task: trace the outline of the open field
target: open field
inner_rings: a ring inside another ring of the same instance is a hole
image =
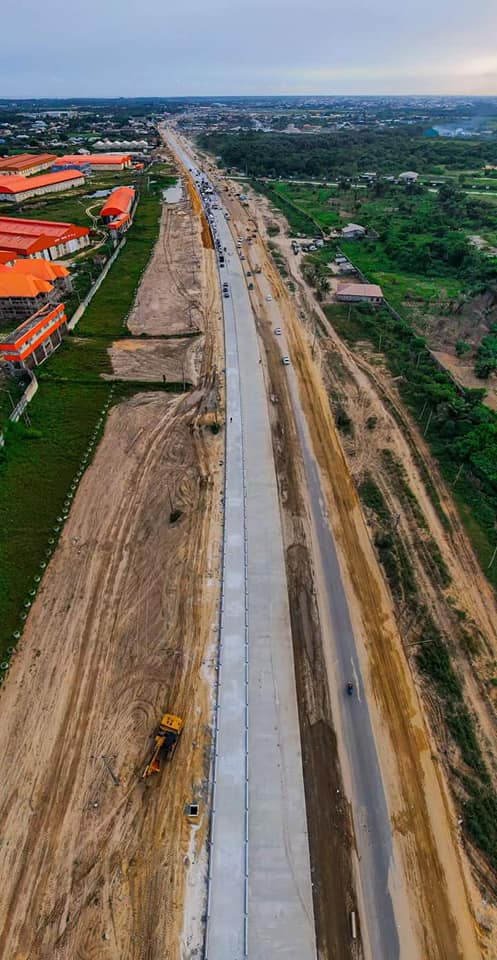
[[[213,490],[210,465],[217,443],[210,433],[196,427],[202,393],[195,401],[171,399],[159,394],[140,395],[112,410],[103,441],[79,489],[72,511],[23,635],[22,644],[1,697],[0,741],[6,762],[0,794],[2,829],[1,879],[4,909],[0,935],[0,951],[4,956],[45,958],[102,955],[117,959],[155,957],[159,950],[179,959],[183,915],[182,898],[189,856],[198,857],[205,827],[195,836],[184,815],[185,803],[195,800],[205,809],[208,755],[209,689],[201,679],[202,663],[210,656],[216,597],[216,553],[212,536]],[[163,776],[143,786],[138,778],[150,747],[150,735],[164,710],[178,711],[185,719],[185,731],[174,762]],[[170,499],[182,517],[170,524]],[[115,786],[102,758],[106,757],[120,784]]]
[[[113,371],[112,375],[104,374],[104,379],[113,378],[131,380],[169,381],[177,383],[184,382],[196,385],[198,381],[203,349],[202,338],[197,337],[188,339],[180,338],[172,340],[155,340],[151,338],[141,342],[138,338],[117,340],[108,350]]]

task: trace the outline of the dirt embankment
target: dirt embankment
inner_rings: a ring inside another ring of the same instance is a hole
[[[0,747],[4,760],[0,790],[0,888],[0,955],[15,960],[91,960],[153,960],[160,955],[179,960],[186,949],[193,955],[201,940],[207,815],[212,679],[219,569],[221,442],[208,427],[222,400],[216,371],[222,360],[214,255],[193,241],[199,264],[198,311],[205,337],[196,390],[184,397],[142,392],[112,410],[94,460],[81,482],[62,536],[27,621],[22,641],[0,698]],[[173,761],[162,774],[144,783],[139,778],[151,746],[151,735],[164,710],[176,711],[186,719],[184,731]],[[141,294],[133,315],[137,329],[148,332],[149,321],[158,323],[160,335],[169,314],[153,315]],[[200,816],[194,825],[187,820],[185,807],[191,800],[200,803]],[[165,287],[179,281],[180,264],[170,262],[171,273],[162,279]],[[143,281],[151,291],[149,271],[157,268],[153,262]],[[185,914],[185,890],[192,894]],[[169,216],[163,219],[162,244]],[[182,271],[191,265],[185,256]]]

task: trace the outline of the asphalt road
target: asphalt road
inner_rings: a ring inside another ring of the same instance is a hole
[[[316,952],[310,867],[298,715],[282,531],[267,402],[254,317],[248,295],[244,271],[218,198],[214,204],[204,190],[204,203],[221,246],[227,249],[220,279],[228,284],[229,296],[223,297],[227,390],[224,588],[222,624],[215,795],[207,929],[208,960],[267,960],[271,955],[290,960],[315,960]],[[184,165],[199,179],[199,171],[171,133],[168,141]],[[242,772],[242,724],[246,720],[246,767]],[[245,834],[241,826],[245,814]]]

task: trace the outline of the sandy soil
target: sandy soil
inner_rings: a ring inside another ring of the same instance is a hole
[[[161,220],[161,236],[148,269],[143,279],[133,308],[128,319],[128,328],[135,335],[145,332],[152,336],[178,334],[205,330],[202,299],[200,242],[202,230],[202,221],[198,210],[193,209],[191,196],[188,191],[183,191],[184,197],[178,204],[164,205]]]
[[[112,409],[98,450],[80,485],[60,541],[28,619],[19,649],[0,697],[0,746],[3,762],[0,790],[0,890],[0,956],[14,960],[105,960],[177,960],[200,949],[204,900],[211,707],[218,597],[221,471],[221,440],[207,427],[222,400],[216,370],[221,364],[219,298],[213,253],[201,245],[201,219],[191,212],[198,262],[196,300],[206,336],[197,388],[185,396],[140,393]],[[143,783],[138,779],[150,750],[154,728],[166,708],[185,717],[185,728],[174,758],[163,774]],[[143,296],[134,311],[135,328],[146,333],[155,322],[162,329],[163,318],[153,317]],[[164,288],[180,280],[180,264],[164,263]],[[200,803],[200,818],[192,825],[184,814],[186,802]],[[160,241],[171,234],[173,215],[167,210]],[[146,379],[132,350],[138,378]],[[171,509],[181,514],[171,523]],[[143,285],[151,286],[148,270]]]
[[[104,375],[104,379],[145,380],[160,382],[164,380],[176,383],[184,382],[197,385],[199,377],[203,348],[203,337],[160,340],[152,338],[143,340],[137,338],[116,340],[108,350],[115,375]]]
[[[391,601],[375,556],[351,478],[330,413],[330,409],[317,364],[312,361],[309,340],[278,273],[260,242],[250,255],[251,261],[257,259],[271,278],[273,294],[280,302],[291,352],[300,380],[302,396],[317,458],[327,482],[327,496],[352,603],[353,616],[364,640],[363,656],[365,673],[368,678],[382,766],[388,786],[395,841],[401,851],[404,870],[403,884],[418,937],[417,955],[448,959],[479,956],[472,916],[468,905],[467,884],[453,818],[437,765],[432,762],[432,746],[394,619]],[[240,232],[245,214],[238,205],[232,204],[233,229]],[[262,232],[261,200],[251,208]],[[256,295],[257,308],[263,313],[264,307]]]
[[[216,554],[207,550],[213,509],[210,470],[212,435],[190,430],[197,409],[188,410],[187,402],[156,395],[141,395],[113,410],[98,452],[80,487],[59,546],[32,611],[9,680],[1,696],[0,744],[4,761],[1,793],[2,853],[0,864],[3,916],[0,946],[1,956],[155,958],[182,923],[181,891],[190,831],[182,809],[190,799],[206,800],[205,728],[209,721],[209,691],[198,675],[211,635],[217,591]],[[144,786],[138,779],[157,719],[166,708],[185,716],[185,731],[173,763],[162,776]],[[170,523],[170,502],[184,513],[175,525]],[[120,784],[115,786],[102,758],[107,756]]]

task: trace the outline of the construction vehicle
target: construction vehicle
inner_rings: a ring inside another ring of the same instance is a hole
[[[183,719],[173,714],[164,714],[154,737],[154,747],[150,758],[142,774],[142,779],[145,779],[153,773],[161,771],[163,762],[171,759],[175,750],[184,725]]]

